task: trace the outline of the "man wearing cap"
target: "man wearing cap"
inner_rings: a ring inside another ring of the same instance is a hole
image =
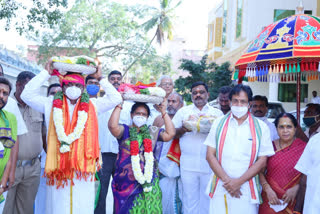
[[[22,95],[22,99],[32,107],[45,114],[45,119],[48,129],[48,136],[47,140],[48,144],[45,171],[45,175],[47,178],[47,187],[46,214],[67,214],[71,213],[84,214],[93,213],[94,209],[94,176],[98,168],[100,168],[99,160],[100,152],[98,136],[98,125],[97,114],[105,112],[123,101],[121,96],[111,84],[106,79],[101,76],[101,67],[99,66],[97,72],[91,76],[99,80],[100,86],[104,89],[105,93],[104,97],[94,98],[89,99],[89,95],[84,90],[84,77],[78,73],[69,73],[62,75],[51,69],[51,60],[46,64],[46,69],[41,72],[25,86],[25,89]],[[62,88],[62,92],[56,94],[54,98],[50,97],[41,96],[39,90],[42,84],[50,78],[53,74],[59,77]]]

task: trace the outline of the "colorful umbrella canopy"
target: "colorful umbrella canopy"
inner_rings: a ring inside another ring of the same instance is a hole
[[[244,53],[237,62],[235,66],[236,70],[233,77],[235,79],[239,79],[239,83],[243,80],[254,81],[269,81],[273,82],[286,81],[293,81],[297,78],[296,73],[305,72],[301,76],[302,80],[307,81],[319,79],[320,75],[315,71],[320,70],[320,18],[314,16],[303,14],[299,14],[288,17],[271,24],[264,29],[249,45]]]

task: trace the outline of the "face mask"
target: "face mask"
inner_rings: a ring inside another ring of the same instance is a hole
[[[93,96],[97,95],[98,91],[99,93],[100,88],[99,86],[92,84],[89,85],[88,86],[87,84],[86,89],[89,95]]]
[[[68,87],[66,90],[66,92],[65,92],[67,97],[71,100],[75,100],[79,98],[81,94],[81,90],[80,88],[75,86],[70,86],[72,87]]]
[[[317,123],[316,117],[319,115],[315,115],[317,116],[305,117],[303,119],[303,123],[304,121],[305,125],[309,127],[315,124],[316,123]]]
[[[231,111],[234,116],[238,118],[240,118],[244,116],[248,111],[248,107],[246,106],[231,106]]]
[[[147,118],[143,116],[135,115],[137,116],[134,116],[132,120],[135,125],[140,128],[142,126],[146,124],[147,120]]]

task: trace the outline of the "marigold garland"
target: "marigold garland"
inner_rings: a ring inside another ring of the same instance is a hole
[[[145,125],[140,128],[140,135],[141,135],[143,139],[144,153],[145,161],[146,161],[144,169],[144,173],[143,174],[140,165],[139,146],[137,128],[133,127],[129,129],[130,135],[130,146],[131,160],[133,172],[135,178],[143,187],[144,192],[150,192],[152,189],[151,181],[152,181],[153,174],[154,158],[152,148],[152,142],[150,134],[147,125]]]

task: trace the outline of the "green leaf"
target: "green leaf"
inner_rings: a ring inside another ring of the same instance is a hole
[[[208,86],[209,92],[210,98],[209,96],[209,101],[214,100],[218,95],[219,88],[223,86],[230,86],[232,83],[231,78],[232,72],[229,68],[230,64],[229,62],[221,64],[220,66],[214,63],[207,64],[207,57],[205,54],[199,62],[195,62],[191,60],[183,59],[181,60],[181,64],[179,68],[180,69],[184,70],[189,72],[190,76],[184,77],[179,77],[175,82],[175,87],[177,92],[181,94],[186,102],[191,102],[191,86],[194,82],[199,81],[204,81]]]
[[[130,137],[130,141],[138,141],[138,137],[137,128],[133,127],[129,128]]]
[[[145,89],[140,89],[140,93],[142,94],[149,95],[150,93],[148,89],[147,88]]]
[[[58,99],[63,100],[63,92],[62,91],[58,91],[54,96],[54,99]]]
[[[80,101],[82,102],[89,103],[90,96],[89,95],[87,92],[83,92],[81,96],[81,100]]]

